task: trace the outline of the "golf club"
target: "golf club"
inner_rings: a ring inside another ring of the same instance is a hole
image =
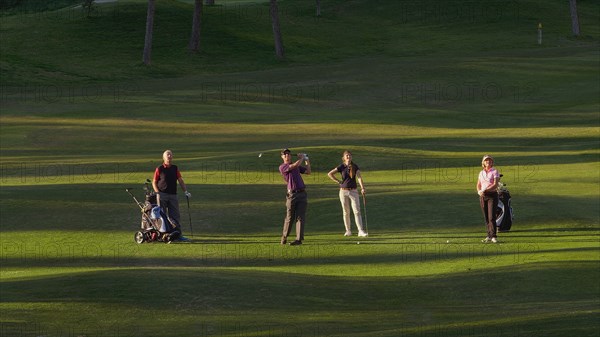
[[[143,203],[142,203],[139,201],[138,200],[131,192],[131,190],[134,188],[127,188],[125,189],[127,193],[131,196],[140,208],[143,209]]]
[[[190,206],[189,197],[186,195],[188,210],[189,221],[190,227],[190,237],[193,237],[193,232],[191,216],[190,210]]]
[[[145,212],[144,211],[144,203],[139,201],[131,191],[134,188],[125,188],[126,192],[131,196],[141,210],[142,216],[148,223],[152,223],[152,220],[149,215]]]
[[[367,214],[366,201],[366,197],[364,193],[362,193],[363,199],[364,212],[365,222],[365,232],[368,233],[368,227]]]

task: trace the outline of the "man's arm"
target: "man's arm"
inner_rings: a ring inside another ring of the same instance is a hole
[[[159,176],[159,172],[158,167],[155,171],[153,178],[152,184],[154,191],[154,192],[158,193],[159,191],[157,184],[157,183]]]
[[[185,183],[182,177],[179,177],[178,180],[179,184],[184,192],[187,192],[187,188]]]
[[[292,171],[291,170],[296,168],[300,166],[301,165],[303,160],[304,160],[304,154],[298,154],[298,160],[288,166],[288,171]]]

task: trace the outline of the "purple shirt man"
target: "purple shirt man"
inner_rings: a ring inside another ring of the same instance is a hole
[[[305,174],[307,169],[302,166],[298,166],[294,168],[290,168],[291,165],[288,163],[284,163],[279,166],[280,173],[282,174],[284,181],[286,181],[288,191],[293,191],[305,189],[305,186],[301,174]]]
[[[284,180],[287,184],[286,207],[286,215],[284,221],[283,231],[281,239],[281,244],[287,244],[287,238],[291,232],[291,226],[292,222],[296,222],[296,239],[289,245],[301,245],[304,238],[304,226],[306,217],[307,201],[307,196],[304,183],[301,174],[311,174],[310,163],[308,157],[304,154],[298,154],[298,160],[292,162],[290,149],[281,150],[281,157],[283,161],[279,168]],[[302,166],[303,161],[307,167]]]

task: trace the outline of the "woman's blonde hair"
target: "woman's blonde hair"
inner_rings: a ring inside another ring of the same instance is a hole
[[[485,154],[487,155],[484,155],[481,162],[481,166],[484,167],[486,166],[484,164],[487,159],[490,159],[492,162],[492,167],[494,163],[494,159],[491,155]]]

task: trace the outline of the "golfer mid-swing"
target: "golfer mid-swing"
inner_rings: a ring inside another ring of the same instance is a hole
[[[306,216],[307,204],[307,196],[304,183],[301,174],[311,174],[309,158],[304,154],[298,154],[298,160],[292,162],[290,150],[286,148],[280,152],[283,163],[279,166],[279,170],[283,178],[287,185],[286,208],[286,215],[284,220],[283,231],[281,239],[281,244],[286,244],[291,230],[292,221],[296,223],[296,239],[289,245],[301,245],[304,238],[304,228]],[[307,167],[302,166],[303,161]]]
[[[156,168],[152,184],[155,192],[157,193],[159,205],[169,218],[181,232],[179,205],[177,195],[177,183],[178,181],[187,198],[191,198],[191,193],[187,191],[186,186],[177,166],[172,164],[173,153],[170,149],[163,152],[163,163]],[[187,240],[182,235],[180,240]]]

